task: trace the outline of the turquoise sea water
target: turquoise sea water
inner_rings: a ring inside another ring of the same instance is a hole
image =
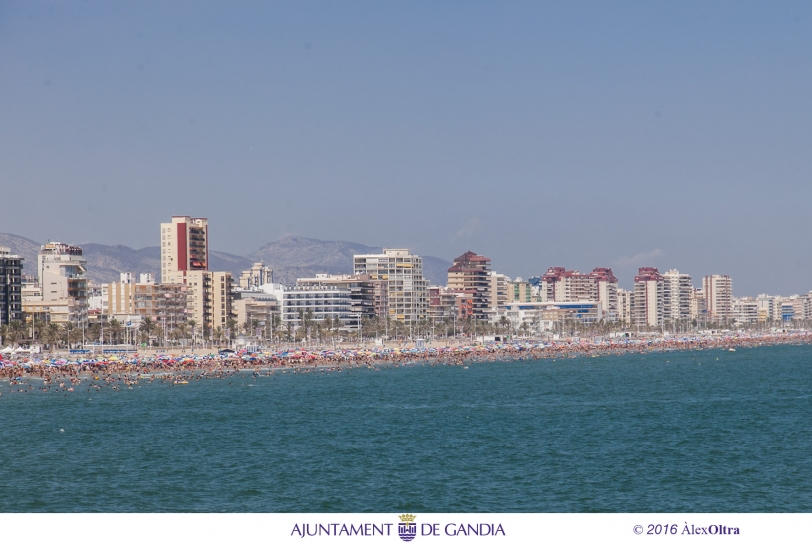
[[[192,381],[189,385],[143,384],[133,389],[90,391],[82,384],[75,393],[10,392],[8,381],[0,384],[0,507],[5,511],[395,512],[588,512],[592,511],[715,512],[812,512],[812,346],[783,346],[727,351],[706,351],[560,360],[470,363],[467,370],[459,366],[415,366],[310,374],[281,374],[271,377]]]

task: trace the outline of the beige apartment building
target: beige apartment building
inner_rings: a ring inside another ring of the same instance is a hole
[[[88,290],[86,274],[86,261],[81,247],[55,242],[51,242],[41,246],[37,261],[37,280],[22,284],[21,295],[23,318],[29,323],[32,319],[61,324],[71,323],[78,327],[88,326]]]
[[[213,272],[208,270],[208,220],[204,218],[194,218],[187,216],[175,216],[170,223],[161,223],[161,282],[187,286],[187,318],[195,321],[196,327],[201,330],[204,337],[209,337],[213,329],[226,327],[228,320],[232,318],[231,293],[231,272]]]
[[[132,322],[137,325],[147,317],[160,326],[170,331],[187,322],[187,286],[179,284],[132,283],[119,282],[101,285],[101,293],[102,301],[100,309],[104,320],[109,321],[114,318],[121,322]]]
[[[567,270],[563,267],[552,267],[541,277],[540,286],[540,298],[542,302],[558,302],[597,301],[601,304],[602,317],[611,320],[617,318],[618,310],[618,281],[610,268],[595,268],[589,273],[581,273],[576,270]]]
[[[388,314],[391,318],[404,321],[413,321],[427,318],[429,302],[428,295],[429,280],[424,279],[422,258],[416,255],[411,254],[408,249],[384,249],[381,254],[354,255],[354,274],[359,275],[369,275],[371,279],[385,281],[387,286],[387,298]]]
[[[473,317],[479,320],[487,320],[492,306],[491,297],[490,258],[479,255],[469,251],[454,259],[454,265],[447,270],[448,281],[447,285],[450,290],[470,291],[473,295]]]
[[[516,280],[508,283],[508,303],[523,302],[534,302],[532,290],[532,286],[528,281]]]
[[[510,290],[510,279],[505,275],[494,272],[490,272],[489,276],[490,286],[490,294],[491,298],[490,303],[492,309],[503,309],[507,302],[511,301]]]
[[[237,299],[233,300],[233,308],[237,323],[243,326],[247,325],[251,327],[250,334],[257,334],[269,338],[273,337],[274,317],[278,318],[276,324],[281,324],[281,307],[275,295],[259,291],[240,292]]]
[[[634,279],[634,290],[632,298],[632,323],[639,326],[656,327],[662,326],[663,322],[664,288],[664,280],[657,268],[649,267],[641,267]]]
[[[727,275],[708,275],[703,278],[703,288],[707,313],[709,319],[715,322],[721,322],[732,321],[733,315],[733,308],[732,279]]]
[[[253,264],[250,269],[242,271],[239,280],[239,284],[240,288],[247,290],[259,287],[273,282],[273,273],[272,269],[261,262],[258,262]]]
[[[161,282],[168,282],[166,273],[208,270],[208,220],[204,218],[194,218],[187,216],[173,216],[171,222],[161,224]]]
[[[619,322],[627,325],[632,323],[632,303],[633,291],[629,291],[619,288],[617,291],[617,318]]]

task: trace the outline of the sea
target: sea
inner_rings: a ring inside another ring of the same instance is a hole
[[[246,372],[224,379],[190,380],[188,386],[154,382],[97,391],[81,383],[72,394],[40,391],[13,392],[7,380],[0,384],[0,508],[5,512],[792,512],[812,512],[812,346],[771,346],[766,347],[541,360],[511,359],[454,365],[426,364],[262,376]]]

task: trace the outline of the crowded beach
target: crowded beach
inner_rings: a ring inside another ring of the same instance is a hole
[[[809,344],[812,340],[812,331],[795,331],[778,333],[759,333],[612,339],[570,340],[551,342],[511,342],[402,348],[366,347],[330,350],[307,348],[250,352],[228,350],[203,355],[190,353],[124,354],[111,355],[50,357],[5,350],[0,355],[0,381],[9,381],[12,391],[25,392],[43,391],[73,392],[76,385],[87,382],[91,388],[99,390],[106,387],[115,391],[143,383],[188,384],[190,380],[221,378],[248,373],[255,377],[271,375],[278,371],[293,373],[307,373],[317,371],[339,371],[357,368],[377,370],[383,367],[398,367],[417,364],[467,365],[473,363],[501,361],[535,361],[602,357],[661,352],[715,349],[725,351],[766,346],[793,344]]]

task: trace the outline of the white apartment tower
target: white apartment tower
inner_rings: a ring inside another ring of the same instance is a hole
[[[727,275],[710,275],[703,278],[703,289],[705,298],[707,314],[710,319],[717,322],[721,322],[733,319],[732,303],[733,299],[732,290],[732,279]]]
[[[38,279],[42,294],[42,301],[44,305],[64,303],[67,316],[64,322],[72,322],[77,325],[87,325],[87,284],[86,271],[87,263],[81,247],[55,242],[50,242],[41,246],[38,258]],[[62,321],[53,316],[50,321]]]
[[[408,249],[388,249],[384,248],[381,254],[354,255],[354,274],[359,275],[369,275],[372,280],[385,280],[387,285],[389,317],[403,321],[414,321],[427,318],[429,304],[428,291],[429,281],[423,278],[422,265],[422,258],[416,255],[411,254]]]
[[[680,273],[675,268],[662,274],[663,280],[663,320],[672,322],[683,321],[691,320],[691,300],[694,290],[691,280],[691,275]]]
[[[619,322],[626,324],[632,324],[632,302],[633,292],[618,288],[617,293],[617,318]]]
[[[644,267],[639,269],[638,274],[634,279],[634,291],[632,299],[632,315],[633,324],[641,326],[658,327],[663,324],[663,304],[664,280],[657,268]]]

